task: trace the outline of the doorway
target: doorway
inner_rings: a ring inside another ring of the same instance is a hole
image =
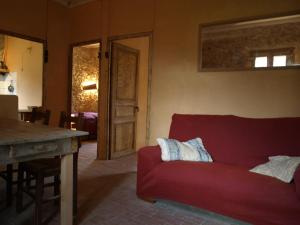
[[[148,113],[149,109],[150,89],[150,84],[149,80],[150,76],[150,50],[151,37],[150,33],[145,35],[134,35],[132,36],[111,38],[109,42],[110,52],[110,74],[109,119],[109,144],[108,153],[109,159],[114,159],[134,153],[140,148],[146,145],[148,140],[148,130],[149,118]]]
[[[89,145],[90,149],[94,149],[93,154],[95,159],[97,156],[97,141],[98,107],[98,90],[100,71],[100,61],[99,57],[101,45],[99,40],[94,42],[84,43],[72,46],[71,53],[71,69],[69,97],[70,101],[69,107],[69,111],[72,117],[80,117],[81,122],[79,128],[75,123],[73,129],[77,129],[89,132],[89,135],[83,139],[83,144]]]
[[[1,31],[0,34],[0,95],[18,95],[18,108],[20,116],[30,114],[32,107],[42,107],[45,101],[44,88],[44,41],[42,40],[36,39],[21,35],[16,34],[9,32]]]

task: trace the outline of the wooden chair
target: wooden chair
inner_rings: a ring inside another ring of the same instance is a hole
[[[42,225],[42,203],[54,200],[58,205],[60,197],[60,158],[49,158],[47,159],[40,159],[22,163],[20,163],[18,175],[17,213],[23,211],[23,198],[22,193],[24,192],[33,198],[36,204],[35,206],[35,210],[34,225]],[[74,171],[73,170],[74,175],[73,184],[74,188],[73,203],[74,225],[77,221],[76,217],[77,213],[77,169],[78,151],[74,155],[73,165]],[[59,127],[64,128],[70,128],[71,122],[79,123],[79,119],[68,116],[65,112],[61,112],[59,124]],[[43,199],[44,187],[54,186],[54,194],[51,198]],[[45,184],[45,177],[53,177],[55,182]],[[33,178],[36,180],[36,186],[31,186],[30,179]],[[24,176],[25,172],[27,176],[27,182],[24,188]],[[35,189],[35,193],[31,193],[31,189]],[[78,140],[78,146],[81,146],[79,138]]]
[[[60,115],[59,127],[63,128],[67,128],[70,129],[74,127],[71,125],[75,125],[75,127],[78,131],[79,130],[82,128],[83,120],[83,113],[78,113],[78,116],[76,116],[66,115],[68,114],[64,111],[62,111]]]
[[[6,166],[6,170],[0,172],[0,177],[4,179],[6,182],[6,206],[8,207],[12,205],[13,193],[13,185],[15,185],[17,184],[17,180],[14,180],[14,173],[18,173],[18,169],[12,168],[15,167],[11,164],[9,164]],[[35,123],[33,122],[39,121],[42,123],[40,124],[49,125],[50,116],[51,112],[49,110],[45,110],[45,111],[40,107],[34,107],[33,109],[32,107],[32,112],[30,120],[30,122]]]
[[[0,172],[0,177],[4,179],[6,182],[6,206],[8,207],[12,205],[13,193],[13,185],[17,184],[17,181],[13,179],[13,173],[18,171],[18,170],[13,168],[13,164],[8,164],[7,166],[6,164],[6,169]]]
[[[43,110],[43,108],[41,107],[33,107],[32,110],[32,112],[30,120],[31,123],[40,123],[44,125],[49,125],[50,117],[51,113],[50,110]]]
[[[35,203],[35,211],[34,224],[38,225],[42,224],[42,206],[43,202],[47,202],[53,200],[57,202],[60,197],[59,194],[59,188],[60,184],[59,180],[60,170],[60,158],[50,158],[48,159],[42,159],[34,160],[26,162],[19,163],[18,173],[17,188],[17,202],[16,206],[17,212],[23,211],[23,192],[27,193],[31,197],[32,197]],[[51,114],[49,110],[44,110],[41,108],[36,107],[32,109],[32,114],[30,120],[31,123],[40,123],[44,125],[49,125],[50,115]],[[54,196],[43,200],[44,187],[50,187],[52,186],[54,187]],[[54,176],[54,182],[50,183],[45,183],[45,178]],[[33,180],[35,180],[36,185],[32,185]],[[32,189],[35,189],[35,192],[32,192]],[[26,184],[24,187],[24,182]]]
[[[17,120],[18,118],[18,97],[14,95],[0,95],[0,106],[1,104],[0,111],[0,117],[4,118]],[[4,179],[6,182],[6,205],[9,206],[12,204],[12,200],[13,194],[12,190],[13,188],[13,184],[16,184],[16,181],[13,181],[13,172],[15,171],[12,164],[8,164],[10,165],[7,165],[5,170],[0,172],[0,177]]]

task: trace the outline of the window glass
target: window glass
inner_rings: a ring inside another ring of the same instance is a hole
[[[264,57],[256,57],[255,60],[255,68],[267,67],[268,65],[268,57],[266,56],[262,56]]]
[[[274,56],[273,59],[273,67],[279,67],[286,66],[287,56],[285,55],[281,55],[277,56]]]

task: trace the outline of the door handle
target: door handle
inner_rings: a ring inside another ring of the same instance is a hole
[[[135,111],[138,112],[139,112],[139,107],[138,106],[134,106]]]

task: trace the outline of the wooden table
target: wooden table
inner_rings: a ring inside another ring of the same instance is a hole
[[[59,128],[50,127],[41,125],[28,123],[21,121],[10,119],[0,119],[0,164],[4,165],[19,162],[48,157],[61,156],[61,225],[73,225],[73,153],[77,151],[77,137],[88,135],[88,132],[75,131]]]

